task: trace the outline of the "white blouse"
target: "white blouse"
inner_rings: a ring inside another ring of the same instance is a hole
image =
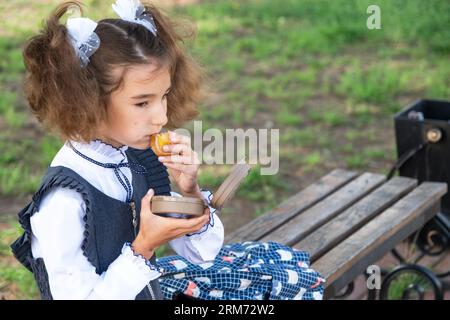
[[[141,256],[135,255],[128,244],[124,244],[121,255],[111,263],[106,271],[99,275],[95,272],[95,268],[82,253],[81,245],[83,240],[85,204],[80,194],[72,189],[59,187],[49,192],[42,200],[38,209],[31,218],[32,238],[31,242],[33,258],[44,258],[51,292],[53,299],[135,299],[136,295],[151,281],[159,277],[161,273]],[[74,152],[67,141],[57,153],[50,166],[63,166],[73,170],[100,191],[109,196],[124,202],[126,201],[126,192],[114,173],[113,169],[104,168],[89,161]],[[213,260],[223,245],[224,235],[224,227],[215,210],[210,206],[211,216],[210,222],[197,232],[169,241],[170,247],[178,254],[195,263]],[[115,148],[99,140],[94,140],[89,143],[71,142],[74,148],[86,156],[102,163],[114,163],[127,162],[126,147]],[[132,184],[132,174],[128,167],[120,167],[122,172]],[[211,192],[202,190],[202,195],[209,204]],[[175,196],[182,196],[177,193],[171,192]]]

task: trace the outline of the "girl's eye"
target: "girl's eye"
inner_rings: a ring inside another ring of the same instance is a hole
[[[147,102],[141,102],[143,103],[136,104],[136,106],[141,107],[145,107],[147,104]]]
[[[149,102],[141,102],[143,103],[136,104],[136,106],[141,107],[146,107],[148,103]],[[168,99],[167,98],[169,93],[167,93],[163,96],[162,100]]]

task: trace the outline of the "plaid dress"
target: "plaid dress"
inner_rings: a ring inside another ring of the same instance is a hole
[[[176,295],[181,293],[198,299],[211,300],[288,300],[292,299],[315,300],[322,299],[325,280],[315,271],[309,267],[309,254],[275,242],[245,242],[225,245],[219,252],[214,261],[199,264],[195,264],[178,255],[168,256],[157,259],[157,264],[163,273],[159,280],[165,299],[172,300]]]

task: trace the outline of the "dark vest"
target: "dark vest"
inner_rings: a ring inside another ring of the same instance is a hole
[[[141,150],[128,148],[126,152],[129,162],[137,163],[145,167],[147,171],[145,174],[137,174],[132,171],[133,201],[136,207],[136,215],[138,222],[136,230],[133,226],[133,218],[131,205],[108,196],[94,187],[74,171],[64,166],[49,167],[37,192],[33,195],[32,200],[19,214],[19,221],[24,231],[23,235],[14,242],[11,247],[15,257],[34,274],[42,299],[52,299],[45,263],[42,258],[34,259],[31,250],[31,232],[30,217],[39,209],[39,205],[44,196],[51,190],[58,187],[74,189],[81,194],[86,206],[84,239],[81,247],[85,256],[96,269],[96,273],[100,274],[107,270],[108,266],[118,257],[125,242],[132,242],[139,229],[139,222],[141,200],[149,188],[153,188],[156,195],[170,195],[170,183],[166,167],[158,161],[156,156],[151,149]],[[151,290],[147,286],[137,295],[135,299],[164,299],[157,279],[150,282]],[[156,264],[156,258],[154,254],[150,260],[154,264]]]

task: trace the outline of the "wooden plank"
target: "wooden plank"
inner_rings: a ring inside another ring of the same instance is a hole
[[[386,178],[384,175],[368,173],[365,173],[360,176],[334,193],[315,205],[305,211],[277,229],[272,232],[261,239],[261,241],[273,241],[289,245],[293,245],[311,233],[327,221],[333,218],[349,207],[384,182]]]
[[[440,210],[440,199],[447,191],[446,183],[425,182],[399,201],[376,217],[311,265],[327,279],[326,286],[326,297],[333,296],[357,276],[363,272],[370,265],[379,259],[401,241],[420,228]]]
[[[359,173],[352,171],[337,169],[331,172],[303,190],[286,200],[274,209],[255,219],[226,236],[225,243],[248,241],[255,241],[261,238],[272,230],[291,219],[301,212],[315,204],[323,199],[356,177]]]
[[[361,227],[371,219],[389,207],[417,186],[417,180],[405,177],[395,177],[382,185],[332,220],[323,225],[318,229],[295,245],[296,249],[308,251],[310,253],[311,261],[315,261],[327,251],[328,251]]]

